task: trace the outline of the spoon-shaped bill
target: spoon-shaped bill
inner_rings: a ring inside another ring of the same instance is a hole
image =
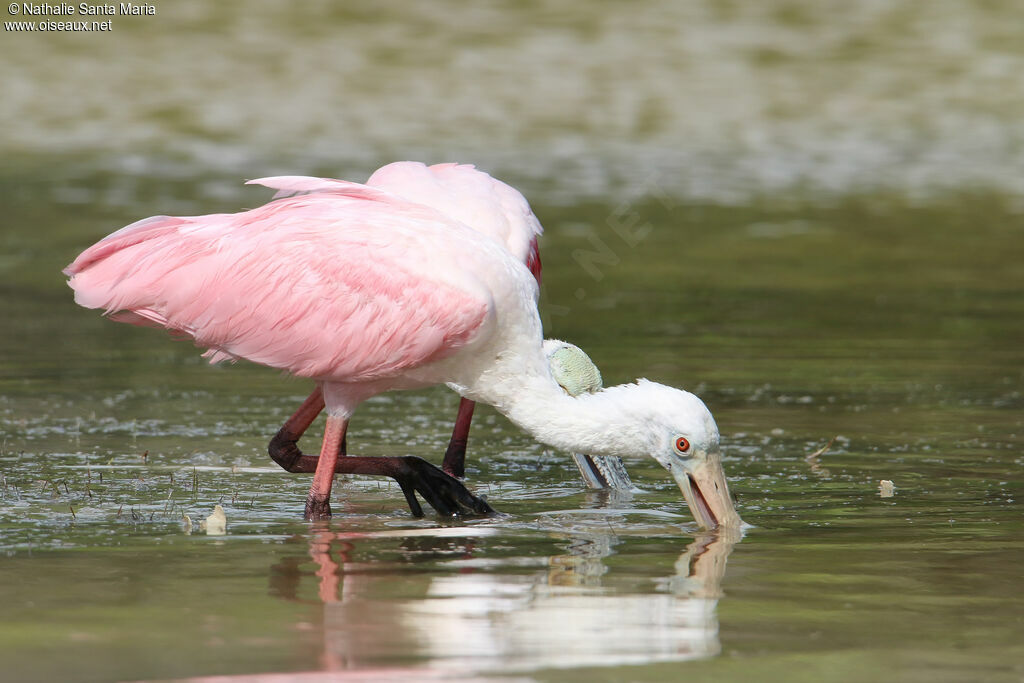
[[[721,526],[738,527],[742,524],[731,498],[719,457],[710,457],[693,464],[680,461],[674,462],[670,470],[680,488],[695,519],[702,528],[712,530]]]

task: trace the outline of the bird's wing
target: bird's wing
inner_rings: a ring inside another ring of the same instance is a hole
[[[382,189],[411,201],[427,205],[504,244],[511,254],[528,265],[539,276],[539,259],[537,244],[542,228],[523,195],[512,187],[469,165],[450,163],[427,166],[419,162],[404,161],[389,164],[377,170],[367,182],[368,186]]]
[[[259,185],[277,190],[273,199],[298,195],[322,192],[339,194],[381,201],[393,201],[394,197],[390,194],[378,189],[362,184],[329,178],[301,176],[275,176],[249,180],[246,185]]]
[[[483,242],[483,251],[501,252],[463,226],[446,224],[435,212],[413,204],[355,195],[317,193],[277,200],[251,211],[188,218],[154,217],[120,230],[85,251],[66,270],[78,304],[101,309],[123,322],[160,326],[195,340],[213,360],[243,358],[300,375],[326,380],[365,381],[388,376],[450,355],[482,334],[494,311],[489,289],[473,276],[472,264],[484,257],[472,242]]]

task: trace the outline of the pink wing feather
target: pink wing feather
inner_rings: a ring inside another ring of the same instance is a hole
[[[84,251],[66,270],[78,304],[103,309],[115,319],[130,323],[161,326],[194,339],[213,361],[239,357],[304,376],[333,381],[365,381],[385,377],[446,357],[474,339],[492,311],[488,297],[430,275],[423,263],[424,255],[444,251],[441,256],[464,262],[472,253],[460,253],[459,224],[449,224],[434,211],[392,199],[387,193],[338,180],[283,178],[257,181],[280,190],[315,193],[278,200],[248,212],[191,217],[153,217],[124,228]]]
[[[246,185],[259,185],[277,190],[274,199],[302,194],[325,192],[345,195],[380,201],[394,201],[395,197],[391,194],[362,184],[335,179],[303,176],[277,176],[248,180]]]
[[[475,230],[501,242],[512,255],[529,265],[539,281],[540,265],[537,242],[543,228],[525,198],[519,191],[470,165],[449,163],[427,166],[419,162],[402,161],[389,164],[377,170],[367,182],[368,186],[382,189],[408,200],[429,206]]]
[[[420,162],[403,161],[389,164],[377,170],[365,185],[336,179],[299,176],[281,176],[251,180],[246,184],[258,184],[278,190],[274,198],[310,193],[327,192],[393,202],[399,198],[430,207],[476,231],[498,240],[517,258],[525,262],[537,281],[541,283],[541,265],[538,240],[544,229],[519,191],[468,164],[445,163],[428,166]]]

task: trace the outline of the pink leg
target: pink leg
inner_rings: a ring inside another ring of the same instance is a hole
[[[305,514],[305,519],[319,519],[331,517],[331,511],[329,501],[334,476],[338,461],[344,450],[343,446],[348,424],[347,418],[328,416],[320,455],[318,459],[312,485],[306,501]]]
[[[323,393],[318,386],[290,419],[285,423],[269,444],[269,453],[273,460],[289,473],[315,473],[314,482],[307,500],[305,514],[308,519],[330,516],[329,497],[332,480],[331,472],[339,473],[387,476],[398,482],[414,516],[422,516],[423,512],[414,495],[419,492],[440,515],[447,516],[464,513],[473,514],[490,514],[494,511],[485,501],[471,494],[460,482],[438,468],[415,456],[393,457],[338,457],[346,454],[346,427],[339,431],[329,418],[320,457],[303,454],[296,443],[324,408]],[[465,411],[461,405],[453,442],[461,445],[464,459],[466,437],[474,403],[467,401],[468,407]]]
[[[473,401],[463,398],[460,401],[458,413],[452,436],[442,464],[442,469],[450,475],[461,478],[465,476],[465,458],[470,427],[475,405]]]

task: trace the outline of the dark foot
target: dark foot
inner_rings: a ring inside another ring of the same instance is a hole
[[[334,471],[340,474],[358,474],[387,476],[396,480],[400,486],[414,516],[422,517],[424,513],[415,495],[417,491],[437,513],[443,516],[492,514],[496,511],[484,500],[470,493],[458,479],[424,460],[416,456],[390,457],[341,456]],[[274,461],[287,471],[294,473],[311,473],[316,471],[318,457],[303,454],[298,448],[294,439],[282,429],[270,443],[269,452]],[[315,500],[311,498],[306,501],[305,519],[313,519],[330,517],[329,500]]]
[[[305,505],[304,515],[304,519],[308,521],[313,521],[323,519],[327,519],[332,516],[329,498],[320,498],[310,493],[307,497]]]
[[[438,514],[444,516],[452,516],[464,514],[477,515],[493,514],[494,510],[485,500],[470,493],[462,483],[449,474],[419,457],[406,456],[396,459],[401,463],[394,477],[402,489],[413,515],[417,517],[423,516],[423,511],[416,498],[415,491],[419,493]]]
[[[395,480],[401,488],[412,513],[415,517],[423,517],[423,511],[416,497],[418,492],[440,516],[471,515],[485,515],[495,513],[485,500],[470,493],[461,482],[423,459],[415,456],[387,457],[348,456],[339,458],[335,472],[339,473],[389,476]]]

